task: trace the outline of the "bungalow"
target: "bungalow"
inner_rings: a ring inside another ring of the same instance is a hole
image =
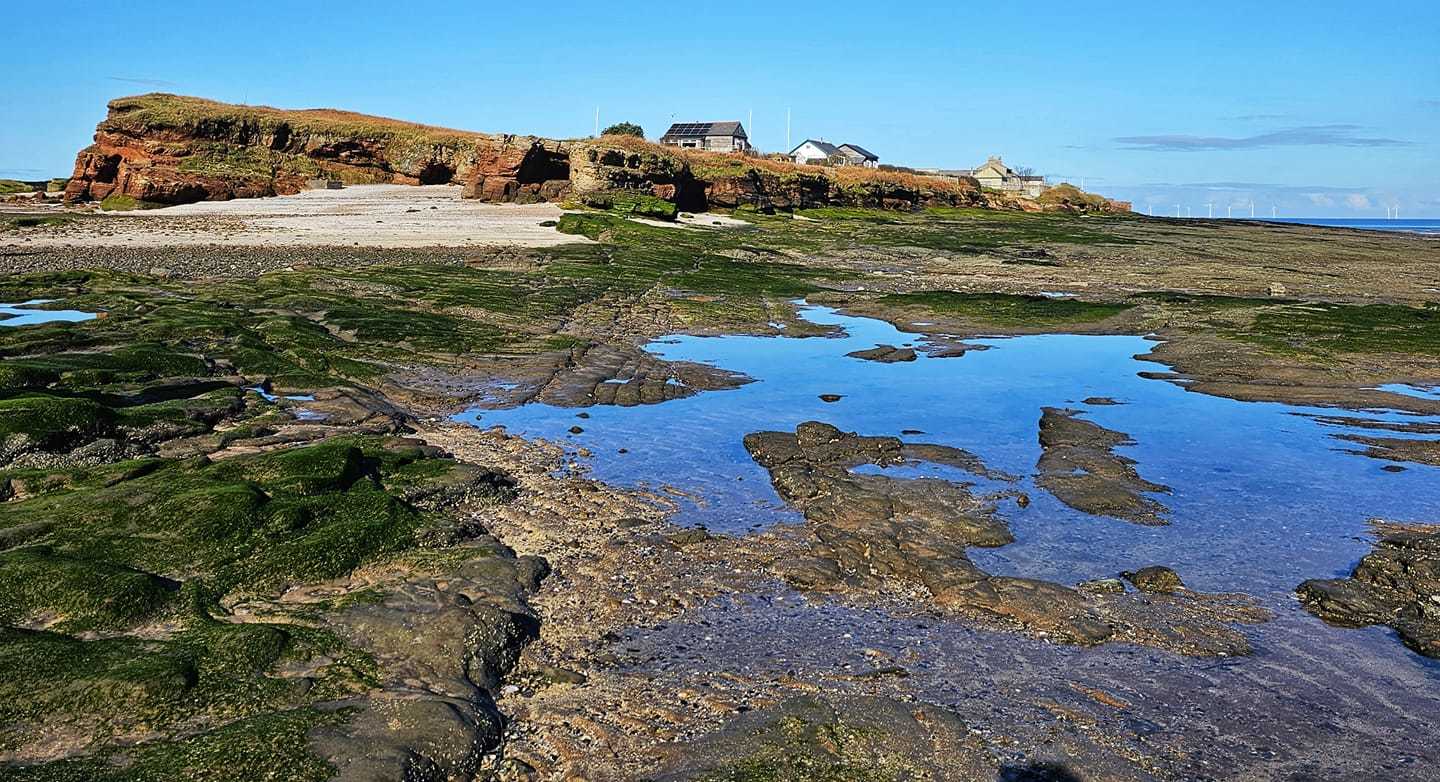
[[[863,148],[853,144],[834,145],[827,142],[811,139],[807,139],[789,153],[789,157],[798,164],[877,167],[879,158]]]
[[[877,167],[880,158],[862,147],[852,144],[842,144],[839,148],[840,152],[844,154],[848,165],[853,165],[872,168]]]
[[[673,124],[659,140],[662,145],[722,152],[744,152],[750,150],[748,136],[740,121],[725,121],[723,122],[689,122]]]
[[[970,172],[970,176],[978,180],[982,187],[996,190],[1023,193],[1030,197],[1035,197],[1048,189],[1043,176],[1022,175],[1009,167],[997,156],[992,156],[987,159],[986,163]]]

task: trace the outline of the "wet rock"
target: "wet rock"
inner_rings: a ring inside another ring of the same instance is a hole
[[[537,583],[534,560],[522,563],[496,542],[480,542],[473,557],[438,579],[420,573],[404,574],[384,587],[382,600],[359,601],[328,620],[328,626],[347,642],[371,651],[382,677],[377,692],[340,704],[355,710],[347,722],[311,732],[312,747],[338,768],[338,780],[471,778],[479,768],[485,752],[497,744],[504,721],[493,703],[504,676],[513,669],[524,646],[537,637],[539,624],[524,602],[528,582]],[[303,603],[311,590],[299,590],[286,596],[287,603]]]
[[[1101,594],[1123,594],[1126,590],[1124,583],[1120,578],[1101,578],[1082,582],[1077,585],[1077,589],[1088,594],[1096,595]]]
[[[995,767],[985,746],[955,714],[945,709],[888,698],[854,697],[797,698],[734,718],[720,731],[668,748],[661,770],[646,777],[661,781],[738,779],[813,780],[994,780]]]
[[[777,558],[770,570],[796,588],[815,591],[872,591],[891,581],[924,587],[933,605],[951,614],[1020,629],[1060,642],[1087,646],[1120,639],[1197,655],[1247,654],[1249,642],[1229,624],[1267,620],[1269,615],[1244,596],[1213,596],[1172,589],[1170,593],[1126,593],[1122,583],[1114,579],[1090,582],[1082,590],[1046,581],[987,574],[968,558],[968,546],[1002,546],[1013,540],[1006,524],[994,514],[993,498],[976,498],[965,484],[931,478],[901,479],[851,472],[859,465],[891,466],[926,457],[994,474],[965,452],[933,444],[906,444],[896,438],[862,436],[813,420],[800,425],[795,432],[758,432],[745,436],[744,445],[758,463],[767,469],[779,496],[804,514],[813,542],[807,555]],[[1147,568],[1137,578],[1147,585],[1179,585],[1178,576],[1164,568]]]
[[[917,357],[916,351],[912,348],[900,348],[883,344],[871,349],[856,351],[846,354],[850,357],[881,363],[913,362]]]
[[[706,530],[699,528],[690,528],[675,531],[664,535],[667,542],[676,547],[681,548],[709,541],[714,538]]]
[[[1090,397],[1083,400],[1081,403],[1092,406],[1116,406],[1126,404],[1109,397]]]
[[[580,434],[585,431],[582,427],[578,426],[571,426],[568,431],[572,434]]]
[[[832,403],[840,401],[844,396],[837,394],[830,394],[820,394],[818,398],[827,403]]]
[[[538,665],[536,671],[543,679],[553,684],[583,685],[589,680],[584,674],[563,667],[544,665]]]
[[[1406,462],[1440,467],[1440,439],[1420,439],[1390,438],[1348,434],[1340,434],[1335,438],[1367,446],[1363,449],[1355,452],[1371,458],[1395,462]]]
[[[1135,469],[1135,461],[1114,452],[1115,447],[1135,444],[1129,436],[1079,418],[1079,410],[1044,407],[1038,433],[1043,452],[1037,464],[1037,483],[1070,507],[1094,515],[1108,516],[1145,525],[1165,525],[1166,507],[1145,493],[1169,492],[1169,488],[1143,479]]]
[[[1170,594],[1185,588],[1183,582],[1175,571],[1167,567],[1159,566],[1149,566],[1136,571],[1123,573],[1122,577],[1143,592],[1158,594]]]
[[[1078,643],[1095,643],[1109,636],[1109,629],[1089,612],[1082,595],[1064,586],[1029,580],[989,576],[972,563],[965,552],[968,546],[1001,546],[1013,540],[1006,524],[994,515],[993,505],[972,495],[964,485],[939,479],[898,479],[849,471],[860,464],[883,466],[905,464],[907,451],[968,463],[974,457],[958,458],[963,452],[936,445],[909,446],[896,438],[862,436],[814,421],[801,424],[794,433],[764,432],[747,435],[744,446],[769,473],[779,495],[804,513],[818,542],[814,553],[834,563],[822,566],[812,560],[781,562],[774,570],[799,588],[836,589],[849,585],[876,585],[891,578],[924,586],[937,605],[957,613],[1003,619]]]
[[[1380,538],[1370,553],[1363,557],[1348,579],[1307,580],[1298,587],[1297,592],[1305,608],[1328,623],[1344,627],[1384,625],[1393,628],[1407,646],[1424,656],[1440,658],[1440,525],[1410,525],[1376,522],[1374,526]]]
[[[600,345],[589,345],[572,349],[559,358],[558,365],[538,386],[518,389],[516,401],[536,401],[560,407],[580,407],[594,405],[636,406],[692,396],[703,391],[735,388],[753,381],[742,374],[705,365],[686,362],[667,362],[641,350]]]

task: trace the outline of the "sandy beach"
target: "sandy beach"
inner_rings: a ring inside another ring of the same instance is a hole
[[[254,247],[305,246],[348,246],[388,248],[492,246],[543,247],[586,240],[581,237],[562,235],[551,224],[564,212],[557,204],[487,204],[461,199],[459,186],[357,185],[338,190],[314,190],[290,196],[188,204],[160,209],[119,213],[97,213],[95,219],[53,227],[0,241],[0,249],[49,249],[67,247],[161,247],[223,245]]]

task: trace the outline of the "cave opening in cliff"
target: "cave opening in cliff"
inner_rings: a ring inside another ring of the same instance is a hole
[[[455,173],[455,168],[438,161],[430,161],[418,174],[419,185],[428,185],[449,184],[453,180]]]
[[[526,153],[517,172],[516,178],[519,184],[542,184],[549,181],[560,180],[568,180],[570,176],[570,167],[568,154],[552,151],[537,145]]]

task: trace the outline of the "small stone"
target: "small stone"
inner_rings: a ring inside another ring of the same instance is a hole
[[[1184,584],[1176,572],[1168,567],[1158,566],[1149,566],[1134,572],[1125,572],[1120,575],[1142,591],[1154,594],[1169,594],[1184,588]]]
[[[584,429],[579,426],[573,426],[568,430],[572,434],[580,434],[584,432]]]
[[[820,394],[819,397],[823,402],[832,403],[840,401],[844,396],[837,394],[830,394]]]
[[[1082,582],[1076,586],[1081,591],[1090,594],[1119,594],[1125,592],[1125,586],[1123,581],[1117,578],[1101,578]]]

